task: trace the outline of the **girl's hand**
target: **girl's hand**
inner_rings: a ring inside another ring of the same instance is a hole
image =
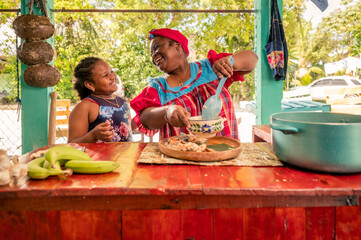
[[[165,109],[165,113],[164,117],[166,121],[166,122],[175,127],[185,127],[189,128],[190,126],[188,119],[190,117],[190,113],[185,110],[182,106],[176,105],[168,105]]]
[[[228,78],[232,76],[233,74],[233,68],[230,63],[229,58],[230,57],[225,57],[218,60],[213,64],[212,69],[219,79],[220,79],[224,76],[226,76]]]
[[[101,140],[106,142],[110,142],[113,138],[115,134],[114,130],[112,126],[108,120],[106,122],[98,124],[91,132],[93,133],[96,140]]]

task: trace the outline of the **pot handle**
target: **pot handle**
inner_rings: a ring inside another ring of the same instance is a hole
[[[285,125],[271,124],[270,125],[270,126],[272,129],[281,131],[285,134],[289,134],[298,133],[299,131],[299,129],[295,127]]]

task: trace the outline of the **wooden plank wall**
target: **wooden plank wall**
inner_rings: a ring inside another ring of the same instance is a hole
[[[361,206],[354,207],[291,208],[267,208],[233,209],[173,210],[135,210],[113,211],[56,211],[38,212],[34,211],[6,212],[0,212],[0,239],[12,240],[33,239],[41,240],[62,239],[73,239],[152,240],[201,240],[272,239],[278,240],[285,239],[301,240],[320,239],[326,240],[331,239],[361,239]]]

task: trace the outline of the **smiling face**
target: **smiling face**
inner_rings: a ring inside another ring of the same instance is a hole
[[[99,60],[95,65],[92,71],[92,76],[93,82],[87,82],[88,86],[87,87],[92,90],[93,88],[93,94],[98,95],[103,95],[105,96],[110,95],[117,91],[118,88],[116,84],[116,75],[113,71],[111,67],[104,61],[103,60]]]
[[[184,51],[179,43],[164,37],[157,36],[152,40],[150,44],[150,48],[152,59],[152,63],[159,69],[163,72],[168,73],[172,72],[177,68],[184,57]]]

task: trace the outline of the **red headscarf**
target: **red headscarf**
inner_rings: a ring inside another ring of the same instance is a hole
[[[162,36],[173,40],[181,44],[181,45],[187,56],[189,55],[188,44],[188,39],[181,33],[179,31],[167,28],[164,28],[160,29],[153,29],[149,32],[148,39],[150,40],[154,38],[156,36]]]

